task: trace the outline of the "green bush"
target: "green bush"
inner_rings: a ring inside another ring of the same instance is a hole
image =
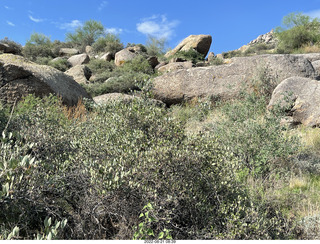
[[[213,126],[214,133],[219,134],[219,142],[230,148],[233,153],[240,159],[243,167],[248,169],[254,175],[259,176],[266,175],[276,168],[278,163],[288,158],[297,151],[297,142],[295,138],[289,139],[284,136],[285,127],[281,126],[279,117],[265,111],[266,103],[266,98],[253,94],[247,94],[241,102],[233,102],[227,103],[220,108],[223,115],[223,119]]]
[[[116,67],[113,62],[109,62],[101,60],[91,60],[88,66],[92,71],[95,78],[94,83],[86,85],[83,85],[84,87],[91,96],[96,96],[108,93],[118,92],[123,93],[127,93],[134,90],[140,90],[144,83],[151,78],[154,73],[154,71],[147,60],[143,56],[139,56],[134,59],[125,63],[125,64],[119,67]]]
[[[178,51],[177,53],[167,59],[175,58],[179,58],[185,60],[190,61],[195,64],[198,62],[204,61],[204,55],[200,54],[200,53],[193,49],[191,49],[187,51]]]
[[[35,33],[33,33],[30,37],[30,39],[28,40],[23,48],[22,52],[24,56],[33,61],[36,61],[38,57],[45,58],[53,58],[54,56],[52,49],[52,43],[49,37],[43,34]]]
[[[78,27],[74,32],[75,33],[67,33],[66,36],[66,40],[71,43],[72,43],[73,46],[78,48],[82,51],[84,51],[86,46],[90,46],[94,44],[98,39],[99,38],[104,35],[105,31],[104,27],[101,23],[94,20],[90,20],[85,22],[82,26]]]
[[[320,24],[319,19],[316,18],[314,19],[306,15],[299,13],[291,13],[283,18],[282,23],[284,27],[278,27],[275,31],[277,37],[279,41],[277,48],[277,53],[291,53],[305,45],[312,45],[318,43],[320,40],[320,30],[319,32]]]
[[[145,47],[146,47],[148,55],[153,56],[159,57],[164,55],[166,51],[167,40],[165,38],[161,38],[159,39],[155,37],[151,36],[148,36]]]
[[[118,36],[114,35],[115,34],[108,33],[106,36],[98,38],[93,45],[93,49],[96,53],[107,52],[105,53],[109,52],[113,54],[113,55],[119,51],[121,51],[124,47],[120,40]]]
[[[250,194],[238,176],[242,158],[232,152],[214,134],[205,134],[186,137],[180,122],[169,116],[165,108],[155,106],[145,100],[135,100],[130,103],[116,102],[101,106],[90,105],[91,112],[79,117],[67,118],[67,111],[55,97],[40,99],[29,96],[24,102],[18,105],[9,127],[14,134],[1,140],[0,162],[3,169],[0,173],[0,183],[2,187],[0,198],[0,236],[10,232],[16,227],[20,228],[19,239],[32,239],[46,234],[42,227],[45,220],[48,222],[50,218],[57,223],[67,220],[65,228],[59,230],[54,238],[63,239],[130,239],[135,238],[212,239],[286,239],[292,237],[294,225],[290,220],[286,219],[275,205],[261,201]]]
[[[104,60],[98,59],[91,59],[87,66],[88,66],[90,70],[91,70],[94,75],[98,75],[103,73],[104,72],[112,72],[116,67],[114,63],[115,62],[109,62]]]
[[[49,65],[63,72],[66,72],[64,71],[68,70],[69,66],[67,59],[59,58],[56,60],[51,60],[48,62],[48,66]]]

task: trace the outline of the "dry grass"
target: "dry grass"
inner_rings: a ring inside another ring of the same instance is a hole
[[[85,121],[87,116],[87,112],[88,112],[82,100],[80,99],[77,104],[76,106],[70,107],[64,106],[63,111],[63,112],[68,119],[71,120],[76,120]]]
[[[320,47],[319,45],[315,45],[309,46],[311,45],[306,45],[302,47],[299,50],[299,52],[304,53],[319,53],[320,51]]]

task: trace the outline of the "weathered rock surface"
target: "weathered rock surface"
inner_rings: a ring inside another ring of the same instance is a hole
[[[80,54],[72,56],[68,59],[68,64],[69,62],[71,66],[81,65],[89,63],[90,59],[88,55],[84,53],[85,54]]]
[[[62,56],[70,56],[75,55],[80,53],[78,49],[72,48],[61,48],[59,51],[59,55]]]
[[[77,66],[73,67],[65,72],[66,75],[72,76],[75,81],[80,84],[85,84],[89,83],[89,80],[92,74],[91,70],[86,66],[84,65],[75,65]]]
[[[301,57],[305,58],[311,62],[313,62],[319,60],[320,60],[320,53],[308,53],[304,54],[294,54],[294,56]]]
[[[106,52],[108,53],[103,54],[99,59],[110,62],[114,57],[114,55],[110,52]]]
[[[320,60],[315,60],[317,61],[313,61],[312,64],[315,70],[320,74]]]
[[[193,49],[197,51],[205,56],[207,55],[210,48],[212,42],[212,38],[211,35],[190,35],[190,36],[186,38],[180,43],[179,43],[177,47],[170,51],[165,54],[165,57],[169,57],[175,54],[179,51],[188,51],[191,49]]]
[[[138,96],[131,95],[119,93],[107,93],[109,94],[104,94],[93,98],[94,101],[99,105],[101,105],[106,104],[112,102],[121,102],[128,103],[134,100],[135,99],[142,100],[142,98]],[[153,104],[160,106],[164,105],[162,102],[154,99],[150,99],[149,101]]]
[[[314,69],[311,63],[305,58],[292,55],[261,55],[259,56],[232,58],[231,63],[222,65],[187,69],[183,69],[165,74],[154,79],[153,84],[153,91],[155,98],[164,102],[169,105],[183,102],[191,99],[195,97],[208,97],[219,98],[223,100],[233,99],[239,95],[242,90],[250,88],[253,80],[263,72],[275,81],[276,85],[285,79],[293,76],[308,77],[313,79],[317,78],[317,74]]]
[[[307,126],[313,127],[316,126],[320,126],[320,81],[308,78],[298,77],[291,77],[281,82],[276,88],[273,93],[268,108],[271,109],[278,105],[287,109],[289,114],[292,116],[292,123],[297,124],[301,123]]]
[[[6,43],[1,43],[0,41],[0,52],[7,53],[16,54],[20,54],[21,50],[20,50],[17,48],[13,46]]]
[[[193,63],[189,61],[187,62],[182,62],[170,63],[160,67],[159,69],[158,67],[158,71],[161,73],[165,73],[174,71],[182,69],[186,69],[191,68],[193,67]]]
[[[260,43],[271,44],[276,44],[277,42],[277,40],[274,34],[274,30],[271,30],[271,31],[265,34],[260,35],[255,39],[251,41],[248,45],[252,45]]]
[[[116,66],[120,66],[124,64],[124,63],[133,59],[139,55],[139,54],[131,50],[134,50],[132,49],[127,48],[120,51],[115,54],[115,64]]]
[[[9,54],[2,54],[0,57],[0,98],[3,103],[13,103],[20,100],[23,97],[29,94],[33,94],[39,97],[42,97],[51,94],[59,95],[62,99],[63,103],[69,106],[77,105],[79,99],[84,98],[92,99],[83,88],[69,76],[58,70],[48,66],[35,64],[36,63],[31,62],[20,56]]]

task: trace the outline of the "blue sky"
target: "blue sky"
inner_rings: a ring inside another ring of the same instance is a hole
[[[107,31],[118,34],[123,43],[145,43],[148,33],[157,37],[166,37],[170,47],[174,47],[187,36],[193,34],[210,34],[214,39],[210,50],[217,54],[223,52],[236,49],[256,38],[259,34],[263,34],[280,25],[283,17],[292,12],[302,12],[313,17],[320,17],[320,0],[270,0],[266,1],[246,0],[191,0],[163,0],[159,1],[145,0],[63,0],[0,0],[0,39],[7,37],[23,45],[33,32],[42,33],[51,37],[51,40],[65,40],[65,33],[71,32],[86,21],[91,19],[99,21],[104,25]]]

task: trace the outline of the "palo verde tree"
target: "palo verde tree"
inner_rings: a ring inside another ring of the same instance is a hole
[[[105,34],[105,29],[101,22],[98,22],[94,20],[91,20],[87,21],[81,26],[76,29],[74,33],[67,33],[66,36],[66,40],[71,42],[72,43],[76,46],[83,50],[87,45],[92,45],[97,39]]]
[[[277,37],[279,41],[277,49],[279,53],[292,53],[293,51],[306,45],[313,45],[319,43],[320,39],[320,23],[318,18],[311,18],[310,16],[304,15],[301,13],[291,13],[283,18],[281,27],[277,27],[275,31]]]
[[[53,57],[54,55],[52,51],[52,43],[50,37],[45,35],[45,34],[35,32],[31,35],[29,40],[27,40],[27,41],[24,48],[23,49],[23,55],[33,61],[35,61],[39,58],[44,57]]]

